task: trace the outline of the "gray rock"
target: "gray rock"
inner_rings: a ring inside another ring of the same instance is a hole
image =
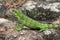
[[[43,40],[43,35],[36,31],[30,30],[24,30],[20,31],[14,31],[10,32],[8,38],[7,36],[7,40]]]
[[[0,19],[0,38],[1,38],[5,40],[8,34],[7,33],[9,32],[12,31],[16,24],[16,22],[13,22],[7,19],[1,18]],[[3,31],[1,31],[2,28]],[[0,40],[1,40],[2,39],[0,39]],[[10,31],[9,31],[9,30],[10,30]],[[7,31],[8,31],[8,32],[7,32]]]
[[[54,3],[43,1],[35,1],[29,0],[31,1],[28,1],[22,6],[20,10],[22,10],[22,12],[26,14],[28,16],[34,19],[38,20],[47,21],[45,20],[49,21],[50,20],[51,21],[56,19],[59,18],[60,14],[60,2],[52,2]]]
[[[50,29],[47,30],[43,32],[39,32],[35,30],[26,30],[18,31],[14,30],[9,32],[8,34],[7,32],[7,39],[5,40],[58,40],[56,39],[60,40],[60,31],[59,33],[60,30]],[[46,31],[47,31],[47,32],[46,33]]]
[[[22,30],[20,31],[14,30],[14,28],[16,25],[16,23],[3,18],[0,18],[0,28],[4,28],[4,27],[8,29],[6,31],[1,33],[0,31],[0,37],[4,39],[5,40],[58,40],[56,39],[60,40],[60,31],[59,33],[60,30],[54,29],[48,29],[43,32],[39,32],[38,30],[28,30],[30,29],[26,30]]]
[[[40,7],[44,9],[50,9],[50,11],[53,11],[53,12],[60,12],[60,10],[58,8],[60,8],[59,5],[60,5],[60,2],[48,3],[47,2],[34,2],[34,1],[31,1],[31,0],[26,2],[22,7],[25,9],[31,11],[33,9],[37,7],[41,8]],[[37,5],[37,6],[36,6]],[[58,7],[58,8],[57,8]]]
[[[49,30],[45,30],[44,33],[45,37],[44,35],[45,40],[58,40],[56,39],[60,40],[60,31],[59,33],[60,30],[52,29],[47,29]]]
[[[10,28],[14,27],[16,23],[6,19],[2,18],[0,18],[0,28],[7,28],[7,30]]]

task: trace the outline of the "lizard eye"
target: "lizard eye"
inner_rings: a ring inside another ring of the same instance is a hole
[[[14,8],[12,11],[13,12],[15,12]]]
[[[13,9],[12,12],[17,13],[17,11]]]

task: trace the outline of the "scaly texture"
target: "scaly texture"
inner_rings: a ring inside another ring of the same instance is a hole
[[[17,24],[19,24],[19,23],[23,25],[33,29],[37,29],[37,28],[41,30],[39,31],[42,31],[46,29],[53,28],[60,28],[60,25],[54,24],[45,24],[39,23],[39,22],[32,19],[28,17],[21,12],[15,9],[11,12],[14,14],[15,14],[18,20]]]

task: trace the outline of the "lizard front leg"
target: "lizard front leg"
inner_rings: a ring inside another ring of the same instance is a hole
[[[15,29],[18,30],[22,30],[24,26],[21,22],[21,20],[19,20],[15,23],[17,23]]]

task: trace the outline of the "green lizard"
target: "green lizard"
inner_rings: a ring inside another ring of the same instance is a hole
[[[60,28],[60,25],[56,24],[44,24],[32,19],[28,17],[18,10],[17,9],[13,9],[15,10],[12,10],[12,13],[16,15],[17,19],[18,19],[17,24],[20,25],[20,28],[24,28],[21,26],[26,26],[33,29],[40,29],[40,31],[43,31],[50,28]],[[18,26],[18,28],[19,28],[19,27]]]

